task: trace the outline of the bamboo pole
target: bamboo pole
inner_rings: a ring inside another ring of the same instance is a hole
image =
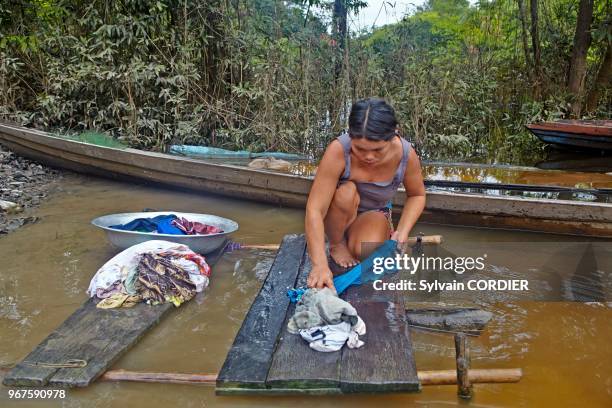
[[[427,245],[440,245],[443,241],[443,237],[440,235],[421,236],[421,243]],[[245,245],[241,245],[240,248],[243,249],[257,249],[278,250],[280,246],[279,244],[254,244],[252,245],[249,244]],[[416,244],[419,237],[409,237],[407,241],[407,245],[412,245]]]
[[[471,384],[482,383],[514,383],[519,382],[522,377],[522,370],[519,368],[511,368],[509,369],[472,369],[468,371],[469,380]],[[431,370],[429,371],[421,371],[417,372],[419,380],[423,386],[430,385],[457,385],[457,374],[456,370]]]
[[[181,384],[198,385],[216,385],[217,374],[204,373],[198,374],[163,372],[143,372],[118,369],[116,370],[109,370],[99,377],[97,381],[109,382],[134,382],[157,383]],[[519,368],[511,368],[509,369],[473,369],[468,371],[469,379],[471,384],[482,383],[514,383],[519,382],[522,377],[522,370]],[[418,371],[418,378],[422,386],[445,385],[453,385],[457,384],[457,374],[455,370],[427,370],[429,371]],[[9,372],[11,368],[0,368],[0,376],[3,377]]]
[[[101,376],[99,380],[104,381],[131,381],[136,382],[159,383],[186,384],[191,384],[214,385],[216,382],[217,374],[191,374],[181,373],[159,372],[139,372],[123,370],[119,369],[120,370],[111,370],[107,371]]]

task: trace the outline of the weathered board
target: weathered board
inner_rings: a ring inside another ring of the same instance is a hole
[[[352,350],[345,347],[338,352],[323,353],[312,350],[301,337],[287,331],[287,322],[295,310],[295,305],[283,301],[284,309],[276,308],[277,318],[282,324],[278,326],[276,335],[266,338],[267,342],[275,344],[275,349],[257,354],[247,347],[245,354],[244,337],[251,343],[256,332],[249,321],[252,315],[259,315],[260,303],[268,304],[257,296],[227,358],[222,370],[223,380],[217,382],[217,395],[263,394],[334,394],[364,392],[412,392],[420,390],[409,332],[406,324],[403,298],[395,291],[381,292],[373,291],[370,284],[349,288],[343,296],[353,304],[366,323],[367,332],[363,339],[366,344],[360,349]],[[278,294],[286,298],[286,287],[304,287],[312,265],[306,250],[300,253],[296,253],[292,259],[300,261],[294,264],[294,285],[283,282]],[[233,381],[227,381],[228,364],[233,365],[239,357],[242,362],[240,369],[234,368]],[[277,259],[286,257],[287,240],[281,245]],[[268,361],[253,368],[249,365],[253,354],[260,357],[258,363]],[[385,281],[397,280],[399,275],[386,276]],[[288,276],[293,275],[290,270],[284,269]]]
[[[413,355],[412,345],[409,331],[405,321],[404,303],[366,301],[352,303],[362,318],[366,322],[367,332],[361,339],[366,342],[363,347],[358,349],[342,348],[340,386],[342,393],[367,392],[410,392],[419,391],[420,387]]]
[[[96,308],[97,301],[90,298],[34,349],[24,360],[19,363],[5,376],[3,384],[9,386],[31,386],[84,387],[89,385],[99,377],[149,330],[159,322],[174,306],[170,304],[151,306],[141,303],[131,308],[103,309]],[[52,365],[62,365],[74,359],[87,361],[86,367],[55,367]],[[205,257],[211,266],[223,255],[221,250]]]
[[[298,335],[289,333],[286,328],[288,321],[295,312],[296,304],[290,304],[282,326],[277,346],[272,359],[272,363],[265,383],[269,388],[284,389],[317,389],[321,392],[332,393],[339,390],[341,352],[321,353],[312,350],[304,340]],[[306,287],[306,280],[311,269],[310,259],[306,251],[298,276],[296,287]]]
[[[306,244],[304,235],[289,235],[284,238],[266,279],[260,291],[247,314],[222,367],[217,379],[217,390],[237,388],[265,388],[265,382],[271,362],[278,335],[284,322],[286,312],[290,302],[286,294],[287,289],[294,287],[299,269],[302,262]]]

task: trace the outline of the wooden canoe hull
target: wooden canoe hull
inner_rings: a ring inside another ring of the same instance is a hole
[[[292,207],[304,208],[312,182],[312,178],[243,167],[209,163],[200,160],[132,149],[117,149],[88,144],[55,137],[45,132],[16,126],[0,124],[0,142],[18,154],[52,166],[124,181],[128,179],[148,182],[173,187]],[[455,225],[522,230],[603,237],[612,237],[612,204],[540,199],[525,199],[510,197],[448,192],[428,192],[426,210],[419,221]],[[401,213],[405,196],[402,190],[393,198],[394,212]]]
[[[584,149],[612,151],[612,121],[560,121],[556,122],[547,122],[532,124],[526,126],[534,135],[544,142],[569,147]]]

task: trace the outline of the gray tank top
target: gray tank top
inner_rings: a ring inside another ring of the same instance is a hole
[[[407,165],[410,148],[410,143],[405,139],[400,137],[403,152],[401,161],[395,174],[392,180],[388,182],[355,182],[360,198],[360,203],[358,208],[358,212],[381,209],[390,205],[392,199],[403,179]],[[342,145],[344,152],[345,166],[343,174],[340,179],[340,184],[350,180],[350,176],[351,158],[350,154],[351,146],[351,139],[347,132],[336,138]]]

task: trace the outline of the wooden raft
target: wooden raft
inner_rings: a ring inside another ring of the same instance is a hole
[[[345,346],[338,352],[325,353],[312,350],[300,336],[288,333],[286,328],[288,319],[294,314],[295,304],[290,303],[286,293],[289,288],[306,286],[306,279],[311,268],[304,235],[286,235],[266,279],[244,320],[217,378],[216,391],[217,395],[264,394],[336,394],[366,392],[414,392],[420,390],[409,331],[405,321],[405,307],[402,299],[396,292],[386,293],[373,290],[370,284],[348,289],[342,297],[355,307],[367,326],[367,334],[361,338],[366,344],[359,349],[350,349]]]
[[[176,307],[172,304],[153,306],[140,303],[131,308],[103,309],[96,308],[97,300],[90,298],[45,339],[22,361],[15,366],[4,378],[3,384],[7,386],[43,386],[66,387],[86,387],[99,377],[132,346],[139,340],[167,314]],[[221,250],[206,256],[207,263],[211,266],[219,260],[223,253]],[[87,364],[81,368],[76,360],[84,360]],[[53,365],[68,365],[72,361],[75,367],[58,367]]]

